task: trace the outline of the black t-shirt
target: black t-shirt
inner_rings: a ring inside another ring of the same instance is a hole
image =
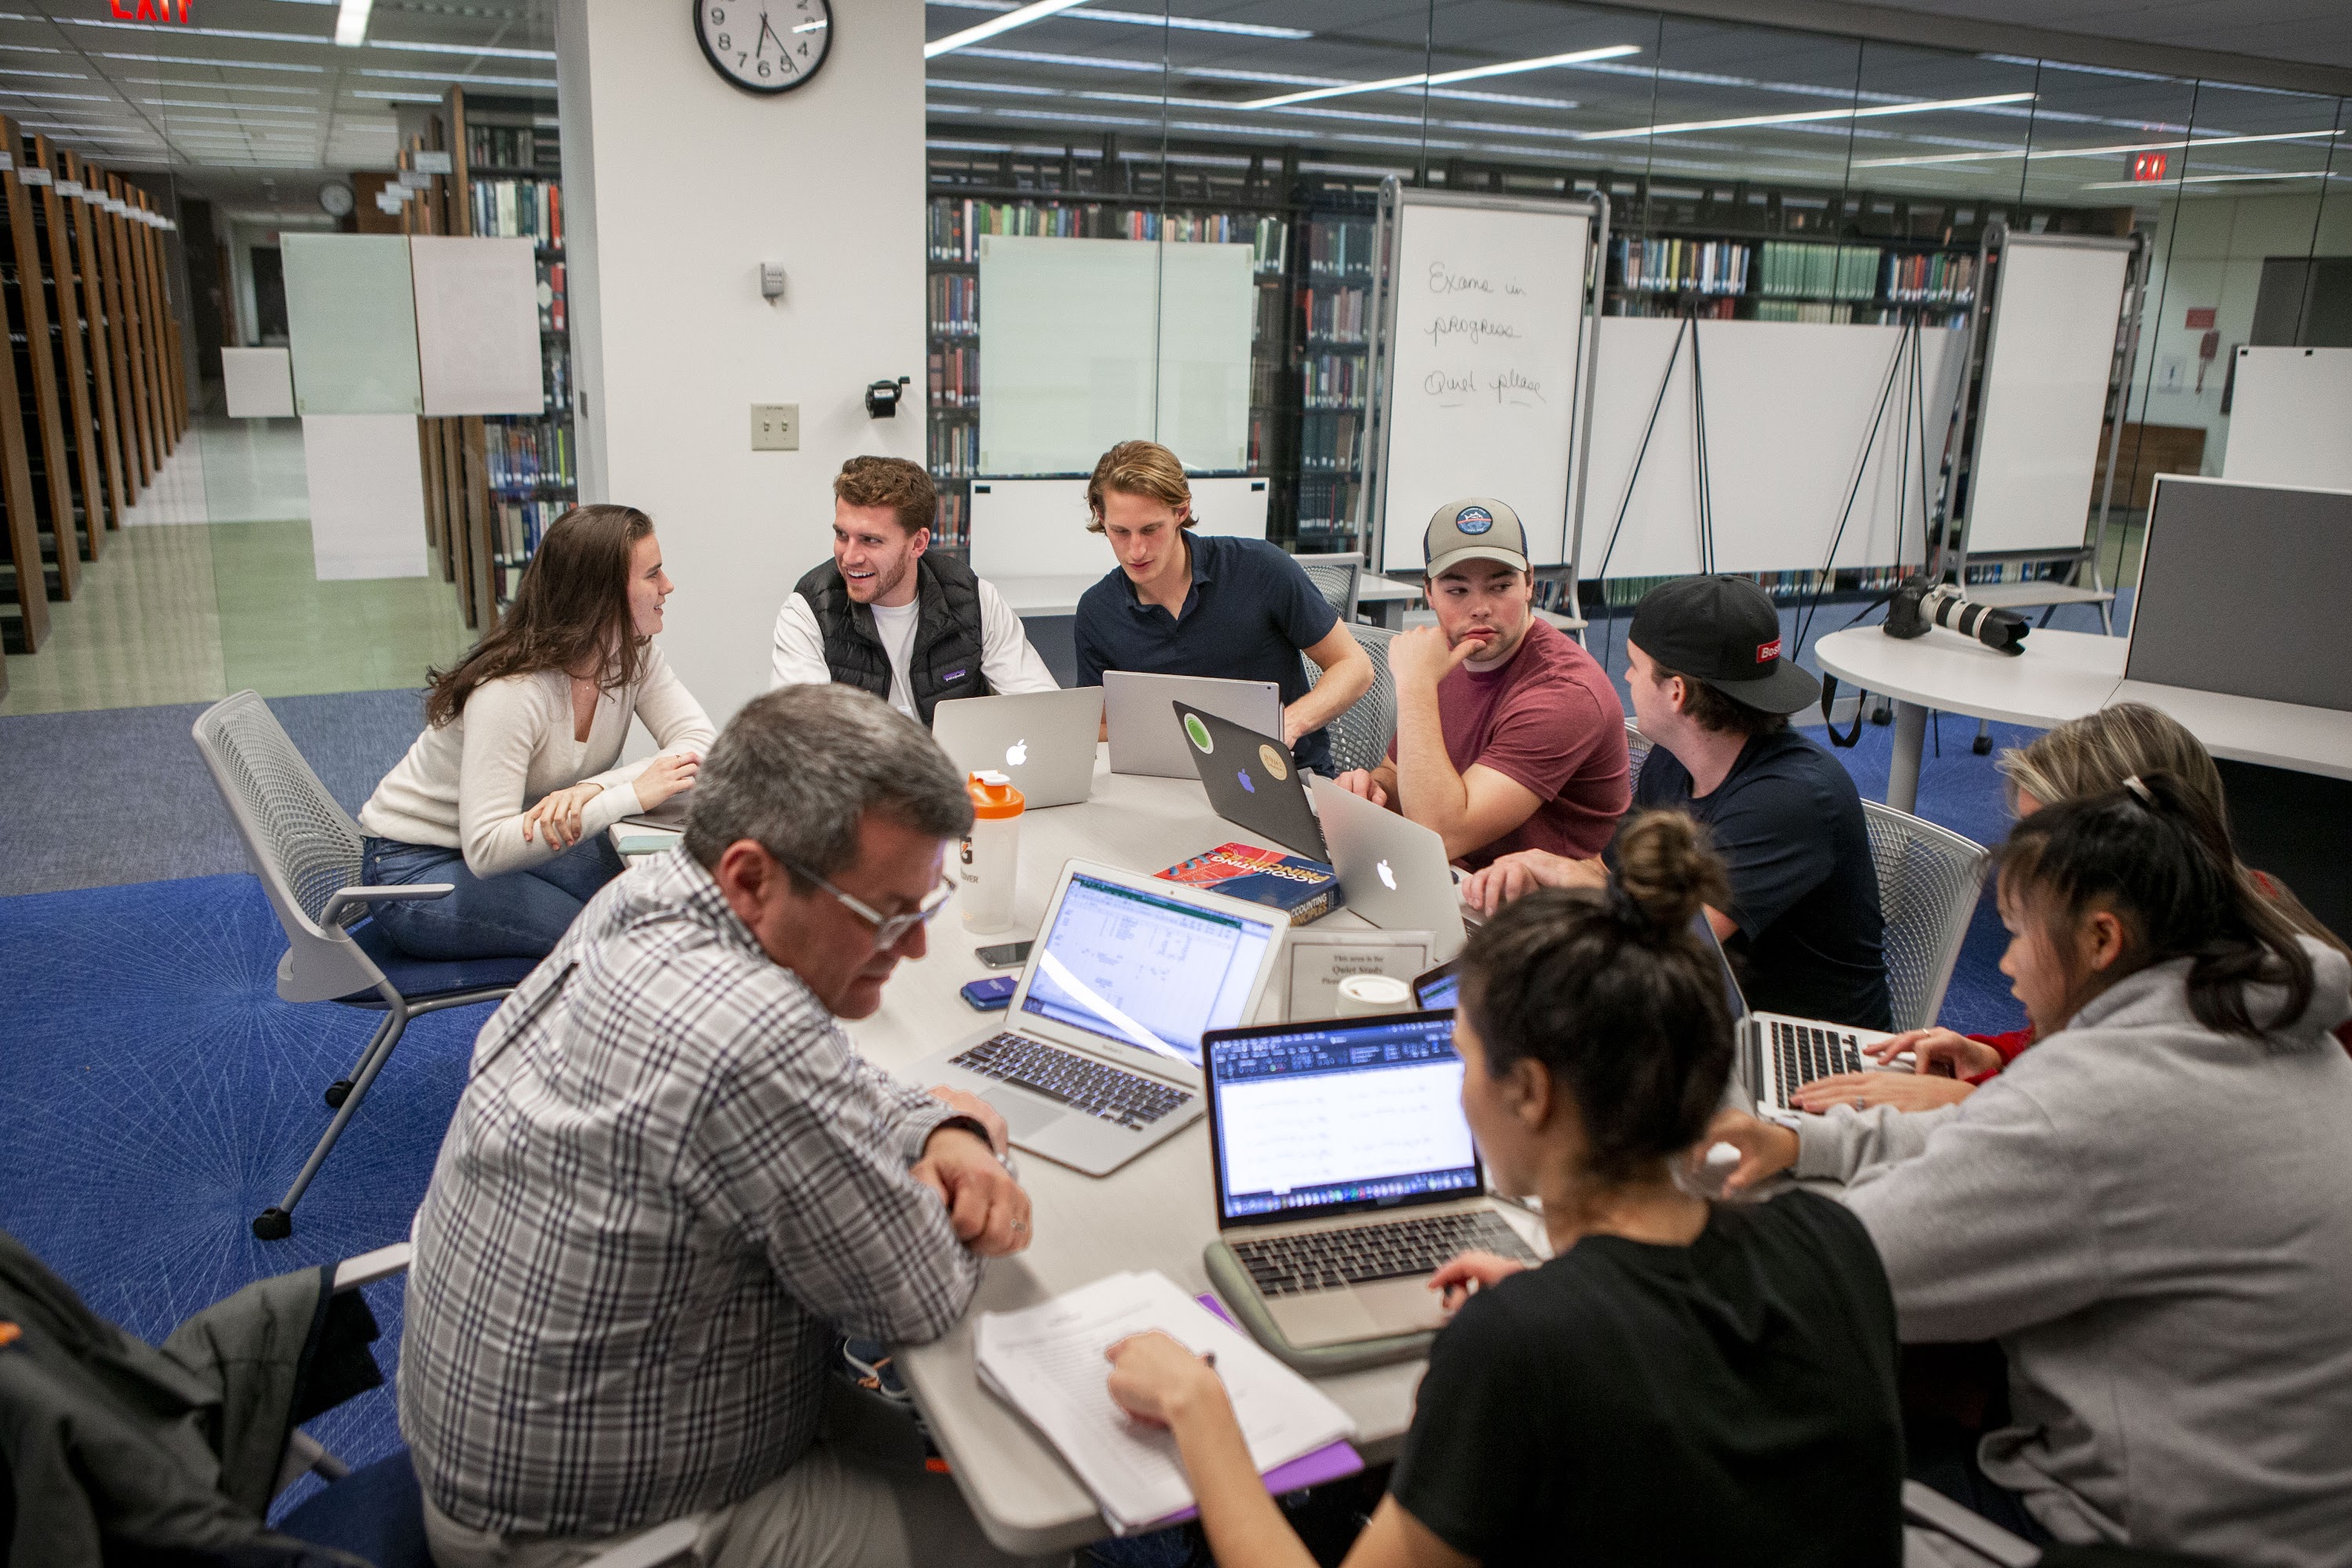
[[[1076,608],[1074,627],[1076,686],[1099,686],[1105,670],[1276,681],[1286,708],[1309,690],[1301,652],[1327,637],[1339,618],[1294,558],[1266,542],[1185,531],[1193,581],[1179,618],[1140,600],[1123,570],[1116,568],[1085,592]],[[1299,737],[1293,746],[1294,760],[1303,768],[1331,772],[1328,732],[1318,730]]]
[[[1761,1205],[1717,1205],[1706,1228],[1688,1248],[1589,1236],[1559,1257],[1472,1298],[1437,1338],[1391,1490],[1401,1506],[1454,1549],[1490,1565],[1517,1563],[1894,1565],[1902,1560],[1900,1490],[1905,1464],[1896,1386],[1896,1330],[1891,1294],[1867,1233],[1842,1205],[1795,1191]]]
[[[1847,771],[1819,746],[1794,731],[1785,731],[1750,739],[1723,782],[1705,798],[1693,798],[1691,773],[1663,745],[1651,750],[1633,791],[1633,807],[1682,809],[1702,824],[1728,868],[1734,907],[1726,912],[1740,928],[1731,948],[1744,958],[1743,986],[1750,1008],[1874,1029],[1892,1028],[1877,878],[1859,795]]]

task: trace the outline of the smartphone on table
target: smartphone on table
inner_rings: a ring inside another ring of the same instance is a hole
[[[1026,963],[1034,943],[1030,941],[1022,941],[996,945],[975,949],[975,956],[983,966],[994,969],[1017,968]]]

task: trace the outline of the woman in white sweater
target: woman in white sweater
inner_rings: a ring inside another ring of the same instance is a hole
[[[449,881],[456,889],[441,899],[377,904],[373,918],[400,949],[422,959],[545,956],[588,900],[622,868],[604,831],[623,816],[651,810],[688,786],[716,730],[653,645],[671,588],[649,518],[627,506],[576,507],[550,526],[501,623],[453,668],[430,676],[425,731],[358,815],[366,834],[362,879],[374,887]],[[646,763],[615,767],[633,718],[642,721],[662,751]]]
[[[2248,1568],[2341,1566],[2352,1538],[2352,1063],[2328,1033],[2352,1012],[2352,967],[2341,952],[2295,931],[2235,868],[2225,828],[2191,790],[2159,773],[2105,794],[2048,807],[2020,824],[2001,853],[1999,906],[2012,940],[2002,963],[2041,1041],[1961,1103],[1920,1113],[1841,1107],[1790,1130],[1727,1111],[1712,1131],[1742,1149],[1732,1187],[1793,1166],[1797,1176],[1838,1178],[1882,1256],[1905,1342],[1998,1340],[2007,1355],[2011,1420],[1945,1467],[1911,1456],[1915,1472],[2023,1533],[2189,1552]]]

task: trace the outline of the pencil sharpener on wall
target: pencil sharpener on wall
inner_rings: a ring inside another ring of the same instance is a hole
[[[896,418],[904,390],[909,382],[909,377],[902,376],[892,380],[877,380],[870,384],[865,392],[865,405],[870,418]]]

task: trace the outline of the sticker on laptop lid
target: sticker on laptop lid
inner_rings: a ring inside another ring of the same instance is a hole
[[[1198,750],[1205,754],[1213,752],[1213,742],[1210,732],[1199,715],[1189,713],[1183,716],[1183,727],[1189,738]]]
[[[1278,747],[1269,743],[1262,743],[1258,749],[1258,754],[1265,769],[1279,782],[1287,778],[1287,763]]]

